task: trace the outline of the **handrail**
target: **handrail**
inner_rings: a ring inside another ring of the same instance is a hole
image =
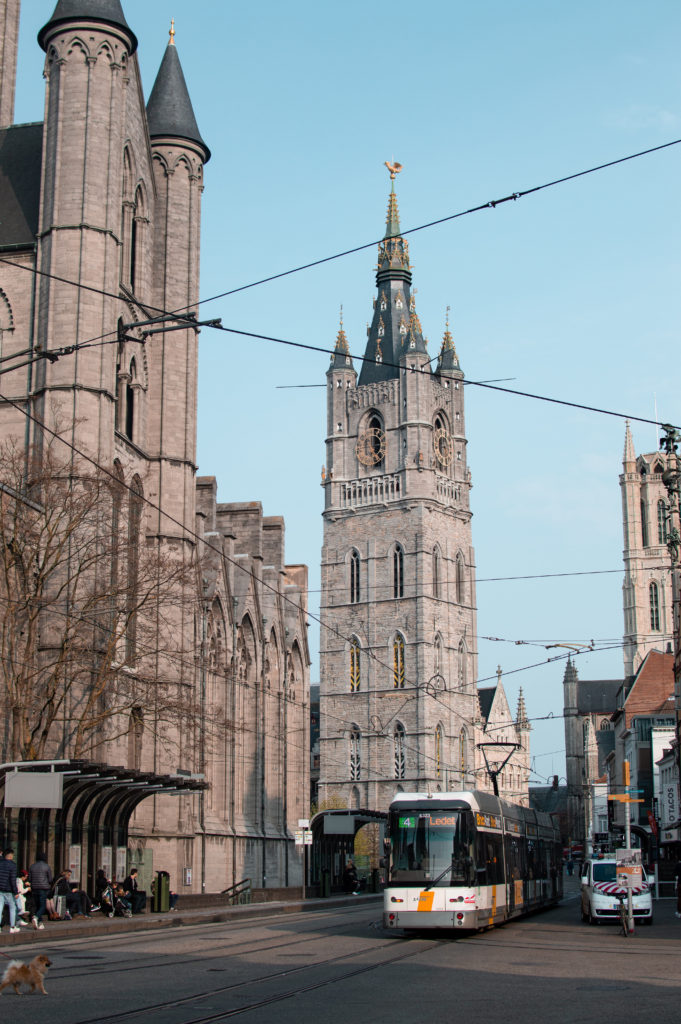
[[[251,878],[245,878],[238,882],[221,891],[221,895],[225,896],[229,899],[236,899],[243,895],[248,894],[250,897],[251,885]]]

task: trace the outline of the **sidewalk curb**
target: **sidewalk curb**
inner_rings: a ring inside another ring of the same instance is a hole
[[[382,893],[352,897],[346,897],[251,904],[231,907],[218,905],[210,908],[159,914],[141,914],[128,919],[120,918],[109,919],[96,914],[91,920],[68,921],[47,923],[43,930],[36,930],[29,926],[17,934],[0,933],[0,942],[3,948],[10,948],[50,944],[57,941],[106,935],[118,937],[123,933],[160,930],[202,924],[216,924],[235,920],[256,919],[274,915],[321,911],[326,909],[353,906],[382,901]]]

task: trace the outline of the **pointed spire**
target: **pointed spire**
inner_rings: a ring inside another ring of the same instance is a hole
[[[636,461],[633,439],[630,428],[629,420],[626,420],[624,449],[623,456],[623,462],[626,466],[627,463],[635,463]]]
[[[130,46],[130,55],[137,50],[137,38],[128,25],[121,6],[120,0],[58,0],[51,18],[43,27],[38,34],[39,45],[46,51],[49,36],[70,21],[76,24],[91,23],[100,23],[122,30],[127,38]]]
[[[331,357],[331,365],[330,369],[353,369],[352,359],[350,355],[349,347],[343,324],[343,305],[340,306],[339,328],[335,344],[334,350]]]
[[[200,134],[189,95],[174,39],[174,19],[171,25],[170,38],[157,76],[147,104],[147,116],[151,140],[163,138],[177,139],[191,143],[200,149],[205,164],[210,158],[210,152]]]
[[[563,684],[570,684],[578,681],[577,670],[569,655],[568,658],[564,674]]]
[[[449,319],[450,307],[446,307],[446,319],[445,328],[438,362],[437,373],[448,373],[454,371],[460,371],[460,366],[450,327]]]
[[[518,728],[525,729],[531,728],[527,714],[523,691],[522,687],[520,687],[518,699],[516,722]]]

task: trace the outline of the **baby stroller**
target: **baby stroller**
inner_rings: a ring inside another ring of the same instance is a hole
[[[122,917],[129,918],[132,916],[132,910],[126,901],[117,896],[112,885],[109,883],[102,891],[101,896],[102,908],[110,919],[117,915]]]

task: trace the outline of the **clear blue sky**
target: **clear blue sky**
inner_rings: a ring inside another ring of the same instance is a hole
[[[681,137],[679,41],[681,9],[675,0],[590,0],[501,3],[496,0],[323,4],[308,2],[248,4],[151,0],[122,4],[136,36],[146,97],[165,49],[170,17],[201,133],[214,153],[205,175],[201,294],[206,297],[375,238],[382,234],[389,181],[382,161],[393,157],[405,165],[396,185],[403,229]],[[417,234],[410,241],[419,315],[434,355],[439,346],[448,304],[462,368],[470,380],[513,377],[510,387],[646,417],[679,423],[679,146]],[[624,421],[469,387],[465,393],[478,573],[479,677],[493,677],[498,663],[507,673],[555,655],[545,643],[622,640],[621,574],[483,583],[490,577],[621,569],[622,534],[619,483]],[[288,560],[310,565],[311,610],[318,601],[325,421],[325,389],[277,390],[277,385],[323,384],[328,357],[205,330],[200,341],[199,472],[218,477],[220,500],[261,500],[266,513],[286,516]],[[203,316],[222,317],[224,325],[331,348],[342,302],[351,351],[362,354],[374,290],[375,251],[370,250],[201,307]],[[16,121],[41,120],[43,103],[42,54],[34,38],[53,11],[53,0],[24,0]],[[513,708],[522,683],[530,716],[562,715],[562,661],[504,677]],[[565,772],[563,724],[536,720],[532,742],[534,781]],[[578,658],[581,678],[616,677],[622,674],[621,648]],[[654,426],[632,425],[637,452],[657,446]],[[318,677],[318,635],[312,629],[313,679]]]

